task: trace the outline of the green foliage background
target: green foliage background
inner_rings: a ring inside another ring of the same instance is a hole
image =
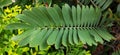
[[[44,55],[64,55],[66,51],[66,55],[91,55],[91,50],[85,50],[84,46],[87,46],[81,43],[78,45],[74,46],[70,46],[67,48],[63,47],[58,50],[57,50],[53,47],[48,47],[46,50],[42,51],[39,50],[38,47],[32,48],[27,46],[23,46],[23,47],[18,46],[18,43],[15,42],[11,40],[12,37],[18,34],[20,34],[25,31],[20,29],[16,30],[6,30],[5,26],[6,27],[9,24],[17,22],[20,23],[21,21],[17,18],[16,17],[17,15],[22,13],[23,10],[30,9],[33,7],[46,6],[53,6],[54,4],[58,4],[60,6],[65,5],[63,4],[68,3],[70,5],[76,5],[75,1],[74,0],[64,0],[65,1],[59,0],[14,0],[17,2],[12,2],[12,0],[0,0],[0,55],[21,55],[25,54],[26,55],[35,55],[39,54]],[[111,9],[107,7],[102,7],[104,11],[105,8],[108,11],[104,12],[103,13],[107,14],[105,13],[109,14],[109,18],[111,18],[106,22],[106,26],[110,26],[110,27],[112,26],[112,22],[115,22],[113,21],[117,22],[118,25],[120,25],[120,4],[117,6],[117,11],[113,13]],[[84,4],[85,0],[78,0],[81,2],[77,4],[83,4],[88,5],[90,1],[90,0],[85,3]],[[99,4],[95,5],[94,3],[94,6],[101,5]],[[117,2],[120,3],[120,2],[118,1],[120,0],[117,0]],[[75,2],[73,3],[72,3],[73,1]],[[115,54],[114,52],[113,54]]]

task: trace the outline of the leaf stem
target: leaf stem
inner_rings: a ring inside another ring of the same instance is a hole
[[[96,7],[99,7],[91,0],[90,0],[92,4]]]

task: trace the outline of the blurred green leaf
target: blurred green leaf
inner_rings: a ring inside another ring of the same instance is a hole
[[[8,6],[8,5],[12,4],[12,0],[0,0],[0,7]]]
[[[1,7],[0,10],[0,16],[3,14],[3,11]],[[2,17],[0,17],[0,18],[1,18]]]
[[[117,14],[119,18],[120,16],[120,4],[118,4],[117,9]]]

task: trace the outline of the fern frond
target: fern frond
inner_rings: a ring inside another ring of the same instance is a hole
[[[107,7],[108,9],[108,7],[112,2],[114,0],[80,0],[81,3],[85,4],[89,4],[90,2],[94,4],[92,5],[94,5],[101,8],[102,10],[102,11],[106,9]]]
[[[21,19],[21,20],[26,23],[22,24],[24,23],[16,23],[8,25],[7,28],[12,29],[23,28],[27,28],[27,31],[22,34],[12,38],[14,40],[18,42],[20,46],[23,46],[29,44],[31,48],[32,47],[39,46],[41,51],[47,48],[48,46],[55,45],[56,50],[57,49],[62,45],[67,47],[69,45],[75,45],[79,44],[80,41],[85,44],[87,44],[91,46],[93,45],[97,45],[97,43],[99,43],[103,44],[104,40],[109,41],[114,38],[111,36],[101,24],[100,26],[101,22],[101,15],[101,10],[98,8],[93,8],[93,6],[87,7],[89,6],[84,6],[80,7],[78,4],[77,7],[73,6],[72,5],[72,9],[69,5],[65,4],[62,8],[61,10],[60,7],[56,6],[52,7],[47,7],[49,8],[43,7],[34,8],[31,10],[26,10],[22,12],[24,13],[17,16],[17,17]],[[102,22],[104,23],[103,21]]]

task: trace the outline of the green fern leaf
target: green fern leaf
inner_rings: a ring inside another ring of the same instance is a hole
[[[44,50],[49,46],[54,45],[56,49],[59,49],[62,45],[67,47],[69,45],[78,45],[80,41],[81,42],[84,44],[87,44],[91,46],[93,45],[97,45],[97,43],[99,43],[103,44],[104,40],[109,41],[114,38],[110,35],[102,25],[103,25],[104,21],[100,21],[104,19],[101,18],[101,10],[98,8],[93,8],[93,6],[84,6],[84,4],[81,8],[78,4],[77,7],[73,6],[72,5],[72,9],[69,5],[65,4],[62,8],[61,10],[60,7],[56,6],[52,7],[45,8],[47,7],[40,7],[34,8],[31,10],[26,10],[22,12],[24,13],[17,16],[17,17],[25,23],[17,23],[11,24],[6,27],[9,29],[17,29],[21,28],[26,29],[28,30],[24,32],[20,35],[16,35],[18,36],[11,38],[14,40],[19,43],[20,46],[23,46],[29,44],[30,47],[34,47],[39,46],[40,48],[40,50]]]

